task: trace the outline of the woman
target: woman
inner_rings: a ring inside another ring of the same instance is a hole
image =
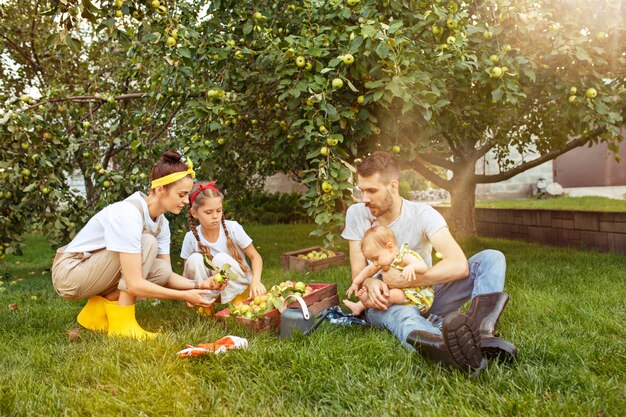
[[[152,182],[149,194],[137,192],[126,199],[108,206],[93,216],[69,244],[58,250],[52,269],[53,286],[59,295],[70,300],[89,299],[77,318],[78,324],[90,330],[107,331],[109,336],[132,337],[138,339],[152,339],[158,334],[145,331],[140,327],[135,318],[135,302],[137,297],[184,300],[190,306],[209,307],[212,302],[202,297],[211,290],[223,289],[224,284],[217,285],[211,280],[198,284],[172,272],[169,253],[170,247],[170,230],[164,212],[180,213],[188,201],[195,175],[191,161],[186,164],[181,161],[181,155],[174,151],[167,151],[153,167],[151,176]]]

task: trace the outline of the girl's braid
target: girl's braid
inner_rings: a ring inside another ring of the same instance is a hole
[[[233,257],[238,263],[245,275],[247,275],[249,271],[248,267],[245,264],[239,251],[230,236],[225,222],[225,218],[226,217],[222,216],[222,224],[227,241],[227,246],[229,251]]]
[[[200,249],[203,253],[205,255],[212,261],[212,255],[209,248],[203,244],[198,233],[196,224],[195,219],[192,214],[190,209],[188,215],[188,222],[190,231],[192,232],[197,242]]]

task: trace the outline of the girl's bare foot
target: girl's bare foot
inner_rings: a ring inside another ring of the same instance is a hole
[[[355,302],[345,299],[344,298],[343,302],[352,312],[353,314],[357,316],[361,314],[365,309],[365,307],[362,302]]]

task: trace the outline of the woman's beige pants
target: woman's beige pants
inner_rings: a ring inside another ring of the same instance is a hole
[[[104,249],[93,252],[61,252],[65,248],[61,248],[55,258],[52,268],[52,277],[53,287],[60,296],[69,300],[78,300],[97,295],[105,295],[117,289],[125,291],[126,285],[121,273],[121,269],[119,257],[119,252],[114,252]],[[142,236],[141,248],[142,268],[142,276],[149,281],[162,286],[166,284],[172,274],[171,264],[167,260],[157,259],[158,245],[156,237],[145,232]]]

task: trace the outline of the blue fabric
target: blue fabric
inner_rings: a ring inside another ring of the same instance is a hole
[[[358,325],[362,325],[366,326],[368,325],[366,321],[356,316],[352,313],[347,314],[342,311],[339,306],[334,306],[330,308],[319,313],[317,317],[321,317],[328,312],[326,319],[329,323],[341,325],[345,326]]]
[[[421,316],[418,308],[414,305],[391,305],[386,312],[367,308],[364,319],[371,325],[389,330],[397,337],[404,347],[410,350],[416,350],[406,342],[406,337],[415,330],[424,331],[435,334],[441,334],[441,318],[451,312],[457,310],[469,299],[478,295],[503,291],[506,269],[506,263],[504,255],[500,252],[495,250],[485,250],[478,253],[469,259],[470,274],[468,278],[450,283],[435,286],[435,295],[433,304],[428,314],[436,317],[430,318]]]

